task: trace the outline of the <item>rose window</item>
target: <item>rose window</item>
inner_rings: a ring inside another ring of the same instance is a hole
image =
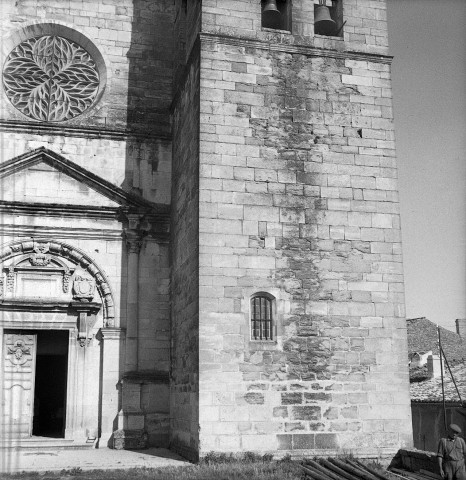
[[[15,47],[8,56],[4,66],[3,75],[3,83],[6,94],[12,105],[25,115],[36,120],[55,122],[72,119],[84,112],[92,105],[96,98],[99,90],[100,82],[99,74],[94,60],[86,50],[76,43],[59,36],[44,36],[28,39]]]

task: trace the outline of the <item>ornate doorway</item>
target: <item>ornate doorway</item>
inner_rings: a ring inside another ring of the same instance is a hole
[[[111,351],[108,342],[104,353],[103,338],[112,339],[106,329],[114,319],[113,298],[105,276],[86,254],[67,244],[32,239],[9,245],[0,254],[0,347],[0,382],[2,386],[0,408],[0,440],[19,440],[31,437],[47,437],[80,443],[98,439],[101,435],[104,420],[105,437],[110,438],[118,410],[119,392],[115,386],[118,382],[120,364],[116,364],[114,379],[108,386],[103,384],[103,364],[107,361],[106,371],[113,369],[121,347],[118,329],[116,352]]]

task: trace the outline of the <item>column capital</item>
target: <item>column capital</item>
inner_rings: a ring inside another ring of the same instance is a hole
[[[123,337],[125,336],[125,329],[121,328],[112,328],[114,327],[108,328],[109,327],[105,328],[100,328],[99,332],[98,333],[98,339],[106,341],[107,340],[119,340]]]
[[[128,252],[129,253],[134,253],[138,254],[140,252],[142,245],[144,236],[144,232],[138,230],[130,229],[126,229],[124,233],[125,235],[125,240]]]

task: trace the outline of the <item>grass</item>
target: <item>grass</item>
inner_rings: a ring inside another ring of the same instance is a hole
[[[199,464],[180,467],[161,467],[160,469],[138,468],[127,470],[101,470],[83,471],[78,468],[54,473],[48,472],[26,472],[14,474],[4,475],[1,480],[113,480],[296,480],[301,478],[301,471],[299,467],[299,462],[293,462],[288,456],[281,460],[274,460],[272,455],[259,456],[247,451],[241,458],[222,454],[208,454]]]

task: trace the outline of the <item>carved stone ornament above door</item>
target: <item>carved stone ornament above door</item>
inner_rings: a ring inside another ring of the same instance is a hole
[[[7,96],[12,105],[22,113],[32,119],[41,121],[58,122],[72,119],[89,109],[96,99],[99,91],[100,81],[99,73],[95,62],[90,53],[77,43],[61,36],[49,35],[30,38],[17,45],[9,54],[3,67],[3,85]]]
[[[49,252],[50,242],[37,242],[33,241],[33,252],[29,254],[19,256],[19,260],[0,269],[0,299],[3,297],[11,298],[15,296],[41,296],[45,295],[64,298],[69,296],[70,280],[74,270],[65,262],[56,257],[52,256]],[[48,286],[45,290],[39,287]],[[3,287],[6,279],[6,289]]]
[[[6,246],[0,253],[0,311],[11,309],[19,310],[27,308],[61,310],[70,308],[74,311],[85,312],[89,315],[94,315],[103,307],[103,319],[105,327],[114,327],[115,313],[113,296],[105,274],[86,253],[71,245],[54,240],[26,239]],[[97,302],[93,301],[94,297],[98,297]]]
[[[91,276],[82,271],[78,271],[74,275],[72,289],[73,299],[81,301],[92,301],[95,294],[95,290],[96,286],[95,281]]]
[[[32,266],[44,266],[48,265],[51,261],[51,255],[47,253],[49,250],[49,242],[44,244],[34,244],[34,253],[30,256],[29,260]]]

